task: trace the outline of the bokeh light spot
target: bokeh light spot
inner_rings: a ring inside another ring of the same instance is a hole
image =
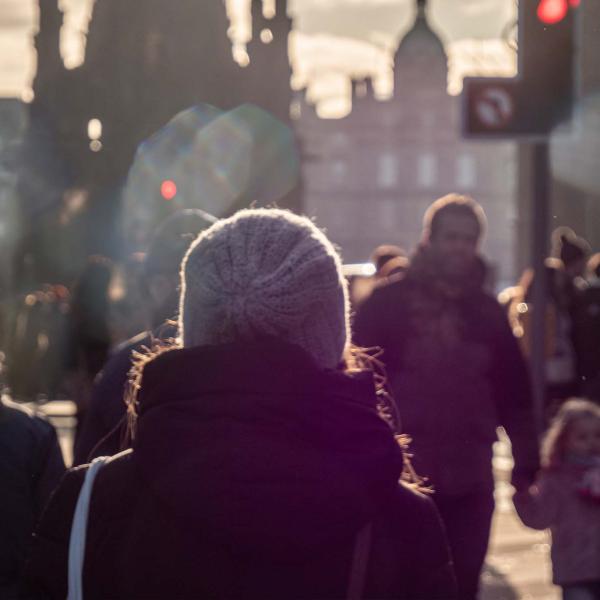
[[[164,180],[161,185],[160,190],[162,197],[166,200],[172,200],[175,196],[177,192],[177,187],[174,181],[170,180]]]
[[[260,33],[260,38],[262,42],[262,43],[267,44],[271,43],[273,40],[273,34],[271,30],[267,28],[264,28]]]
[[[96,118],[91,118],[88,122],[87,130],[90,140],[99,140],[102,135],[102,124],[100,120]]]
[[[568,11],[568,5],[567,0],[542,0],[538,6],[537,13],[539,20],[545,24],[551,25],[560,22],[566,15]]]

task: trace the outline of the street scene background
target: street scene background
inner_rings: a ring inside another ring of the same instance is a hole
[[[0,360],[4,398],[45,414],[56,429],[66,466],[73,464],[76,443],[106,362],[142,331],[151,346],[159,324],[175,317],[180,281],[161,279],[164,257],[152,249],[161,246],[180,267],[183,251],[160,241],[161,225],[180,211],[192,209],[202,229],[247,207],[280,206],[313,219],[340,252],[349,286],[353,318],[379,285],[403,277],[428,242],[427,210],[433,201],[453,192],[475,199],[486,213],[476,284],[499,303],[532,375],[534,425],[541,434],[566,398],[579,394],[600,402],[598,298],[600,235],[600,5],[599,1],[429,0],[194,0],[126,2],[119,0],[0,0]],[[479,596],[484,600],[555,600],[561,589],[552,584],[549,532],[525,528],[512,505],[512,447],[502,427],[493,449],[495,511]],[[520,17],[525,4],[563,6],[562,18],[574,21],[568,97],[547,129],[530,125],[528,117],[553,110],[558,79],[536,95],[534,68],[527,66]],[[464,332],[455,313],[437,324],[453,343]],[[494,78],[493,94],[469,95],[470,78]],[[568,363],[569,373],[554,380],[553,366]],[[482,105],[484,115],[475,134],[470,129]],[[510,120],[516,113],[522,131],[513,134]],[[165,340],[175,335],[174,322],[169,320]]]

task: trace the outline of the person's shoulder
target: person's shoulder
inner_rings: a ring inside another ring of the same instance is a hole
[[[143,331],[120,343],[112,352],[104,368],[110,368],[123,362],[131,360],[131,353],[135,351],[149,346],[152,342],[152,334],[148,331]]]
[[[85,474],[94,461],[99,461],[103,463],[102,467],[99,471],[97,477],[97,481],[104,485],[110,485],[117,480],[127,477],[131,472],[133,467],[132,463],[133,449],[128,449],[111,456],[98,457],[91,462],[70,470],[73,471],[80,471]]]
[[[93,499],[95,503],[98,496],[112,495],[114,500],[114,494],[117,490],[116,482],[130,481],[131,466],[130,461],[131,450],[127,450],[110,457],[102,457],[104,464],[98,473],[94,486]],[[74,506],[83,485],[92,463],[86,463],[71,468],[66,471],[57,489],[54,494],[53,503],[63,506],[70,505]],[[108,493],[100,492],[104,488]],[[111,492],[111,486],[115,487]]]
[[[127,381],[128,374],[132,364],[134,352],[141,351],[151,344],[151,335],[147,331],[142,333],[124,342],[114,350],[99,374],[94,383],[91,400],[92,410],[96,409],[105,414],[106,426],[110,428],[117,422],[122,413],[123,406],[122,402],[123,388]]]
[[[93,502],[106,507],[106,509],[101,509],[98,514],[114,517],[129,510],[132,504],[131,499],[140,493],[142,485],[134,465],[132,449],[128,449],[113,456],[105,458],[104,465],[98,473],[94,488]],[[83,465],[84,470],[90,465]]]
[[[390,526],[396,525],[402,528],[405,534],[413,530],[416,537],[426,524],[439,523],[439,516],[431,495],[420,490],[414,485],[400,481],[393,496],[390,499],[387,512],[386,519],[391,519]]]
[[[396,275],[383,279],[376,283],[372,293],[366,301],[378,302],[387,300],[401,296],[408,290],[412,288],[412,281],[403,275]]]
[[[3,398],[0,402],[0,424],[8,424],[10,428],[15,428],[27,431],[36,436],[44,437],[50,434],[54,431],[53,427],[45,416],[33,408],[29,406],[19,404],[9,399]]]

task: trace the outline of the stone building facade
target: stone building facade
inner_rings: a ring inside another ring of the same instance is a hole
[[[341,248],[345,262],[365,262],[374,248],[381,243],[396,243],[411,251],[418,242],[423,215],[428,205],[435,199],[450,192],[472,195],[483,205],[490,223],[483,249],[493,269],[495,283],[498,287],[512,283],[517,276],[514,251],[517,228],[517,148],[513,142],[464,141],[461,136],[461,114],[460,98],[447,95],[447,58],[442,42],[428,24],[425,3],[420,1],[414,25],[401,42],[394,57],[394,96],[388,100],[376,100],[370,80],[352,83],[352,111],[347,117],[337,120],[320,120],[312,107],[305,103],[295,125],[303,150],[303,211],[316,218]]]

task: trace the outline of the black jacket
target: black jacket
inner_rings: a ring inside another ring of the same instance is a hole
[[[577,363],[580,387],[583,395],[600,403],[600,281],[596,281],[577,296],[573,306],[573,335],[575,348],[577,356]]]
[[[61,452],[54,429],[47,421],[27,409],[0,398],[0,585],[0,597],[4,600],[16,597],[17,584],[24,568],[33,530],[52,491],[58,484],[65,469]]]
[[[511,440],[515,463],[515,476],[521,480],[532,480],[538,466],[538,450],[532,410],[532,398],[527,368],[504,312],[496,300],[484,291],[476,277],[460,290],[448,290],[429,270],[418,265],[410,268],[405,277],[380,286],[359,308],[354,325],[356,342],[366,347],[381,346],[389,383],[399,409],[403,431],[412,438],[411,448],[417,473],[427,478],[439,493],[454,495],[493,489],[492,448],[498,426],[504,426]]]
[[[108,360],[94,382],[92,387],[89,407],[84,419],[80,434],[77,439],[75,447],[73,464],[78,465],[86,463],[98,456],[115,454],[124,448],[120,447],[124,439],[126,416],[125,395],[129,372],[132,367],[134,353],[142,351],[152,345],[152,335],[148,332],[143,332],[127,341],[117,348]]]
[[[398,481],[403,457],[388,425],[375,413],[372,381],[330,371],[319,371],[301,349],[274,341],[249,345],[228,345],[168,351],[147,365],[143,374],[139,426],[133,449],[114,458],[99,474],[92,497],[84,575],[85,598],[345,598],[355,535],[368,522],[373,522],[374,532],[365,597],[390,598],[453,598],[454,584],[443,530],[432,501]],[[69,472],[41,523],[29,572],[29,595],[64,599],[66,592],[66,560],[70,521],[86,467]]]

